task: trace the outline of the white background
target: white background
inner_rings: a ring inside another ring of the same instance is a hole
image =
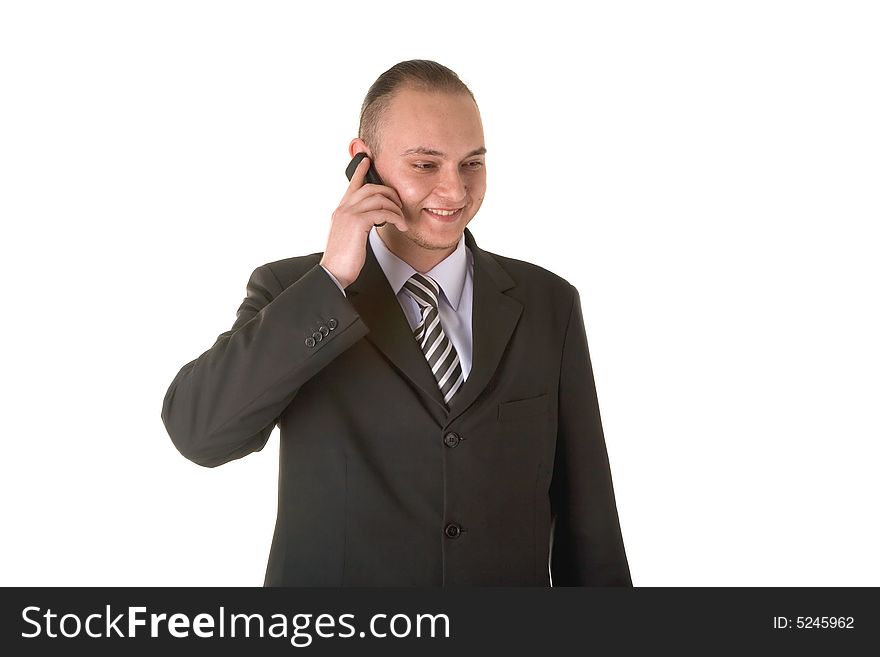
[[[343,174],[363,97],[377,75],[402,59],[433,58],[457,71],[480,103],[487,144],[488,196],[470,227],[481,248],[540,264],[570,280],[581,294],[625,543],[635,585],[880,585],[878,485],[880,372],[877,227],[880,220],[880,24],[875,2],[607,2],[603,3],[351,2],[3,2],[0,13],[0,214],[2,218],[2,412],[0,585],[262,585],[276,513],[278,430],[263,451],[215,469],[198,467],[176,452],[159,417],[163,396],[174,375],[232,325],[252,269],[271,260],[323,251],[330,219],[347,183]]]

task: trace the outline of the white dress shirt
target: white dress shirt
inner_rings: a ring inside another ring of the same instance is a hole
[[[471,371],[473,350],[472,329],[473,286],[473,255],[466,246],[462,235],[455,251],[425,274],[435,280],[440,288],[439,311],[441,326],[457,351],[465,381]],[[374,227],[369,234],[370,245],[413,331],[421,322],[421,310],[417,303],[403,288],[404,284],[417,271],[389,250]],[[338,280],[324,268],[341,291],[345,292]]]

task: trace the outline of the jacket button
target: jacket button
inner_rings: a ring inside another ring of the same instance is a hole
[[[320,333],[324,336],[326,337],[329,333],[329,329],[326,325],[322,325],[319,329]]]
[[[451,448],[455,448],[459,443],[460,439],[459,435],[453,432],[445,434],[444,443],[447,447]]]
[[[305,339],[305,344],[310,348],[314,347],[316,343],[315,339],[313,337],[309,337]]]
[[[334,330],[338,325],[338,323],[336,319],[335,318],[331,318],[327,324],[330,330]]]
[[[324,336],[319,331],[315,331],[312,335],[312,338],[316,341],[320,342],[323,338]]]
[[[449,538],[453,539],[458,538],[461,532],[461,528],[458,524],[454,523],[449,523],[445,528],[445,535]]]

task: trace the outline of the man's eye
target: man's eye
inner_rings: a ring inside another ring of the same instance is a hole
[[[423,169],[428,169],[433,167],[433,163],[416,163],[414,168],[425,170]]]
[[[483,163],[480,161],[473,161],[468,163],[468,166],[475,169],[483,166]]]

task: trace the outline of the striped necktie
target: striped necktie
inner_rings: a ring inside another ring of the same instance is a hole
[[[417,272],[402,286],[419,305],[421,309],[421,321],[414,331],[414,336],[426,358],[439,387],[446,405],[462,384],[464,379],[458,355],[451,341],[446,335],[440,322],[439,311],[439,286],[433,279]]]

